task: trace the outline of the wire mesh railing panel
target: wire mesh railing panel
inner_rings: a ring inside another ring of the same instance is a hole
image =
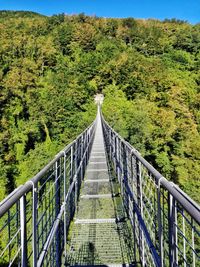
[[[160,219],[162,227],[162,240],[160,240],[162,247],[162,257],[165,265],[169,264],[169,255],[170,257],[169,250],[169,222],[168,217],[169,219],[168,204],[168,198],[169,194],[167,190],[160,186],[158,189],[159,194],[160,212]]]
[[[2,265],[8,263],[9,267],[13,264],[17,264],[20,260],[20,253],[21,249],[20,244],[21,235],[20,222],[20,205],[19,200],[13,207],[6,212],[4,216],[0,221],[0,265]]]
[[[157,207],[157,188],[155,180],[155,177],[151,175],[147,169],[143,166],[141,164],[141,188],[142,192],[141,193],[142,197],[141,206],[141,210],[143,218],[146,224],[147,229],[150,235],[152,241],[156,248],[158,249],[158,243],[157,245],[158,235],[158,228]]]
[[[134,239],[138,248],[140,260],[142,266],[184,266],[200,266],[200,207],[193,201],[179,188],[174,184],[168,181],[145,160],[136,150],[114,131],[102,117],[103,130],[106,149],[108,157],[112,165],[121,187],[121,192],[123,203],[132,224]]]
[[[81,184],[88,161],[94,136],[96,121],[89,127],[69,145],[63,150],[31,180],[24,185],[18,188],[4,200],[0,204],[0,265],[9,266],[57,266],[61,266],[62,255],[67,238],[67,232],[75,211],[76,204]]]
[[[64,219],[65,221],[64,215],[65,217],[64,212],[61,217],[55,233],[55,235],[53,235],[53,237],[51,241],[45,256],[42,265],[45,266],[61,266],[62,262],[62,260],[59,256],[58,258],[58,248],[60,252],[64,250],[65,243],[64,236]],[[59,240],[58,239],[58,234],[59,236]],[[59,244],[58,245],[58,240],[59,242]]]
[[[58,185],[58,179],[60,179],[56,177],[56,171],[57,173],[56,167],[52,166],[50,170],[48,170],[46,175],[40,181],[38,184],[37,195],[38,193],[37,202],[37,226],[36,224],[37,232],[36,238],[37,250],[37,260],[41,253],[45,244],[47,237],[49,234],[56,217],[56,209],[55,211],[56,197],[58,192],[56,186],[57,183]]]
[[[25,212],[26,224],[25,226],[26,228],[27,251],[27,262],[29,263],[30,267],[33,260],[32,256],[33,258],[32,241],[32,226],[33,224],[32,215],[33,197],[32,190],[27,193],[26,194]]]

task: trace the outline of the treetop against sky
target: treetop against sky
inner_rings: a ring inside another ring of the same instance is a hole
[[[59,14],[57,13],[75,14],[84,12],[88,15],[94,15],[106,17],[123,17],[146,18],[153,18],[157,19],[174,18],[184,20],[186,20],[191,23],[200,23],[200,0],[150,0],[82,0],[45,0],[41,1],[37,0],[17,0],[0,0],[0,10],[27,10],[34,11],[46,15]]]

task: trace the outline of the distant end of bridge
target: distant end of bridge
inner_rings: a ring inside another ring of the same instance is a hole
[[[103,104],[104,96],[103,94],[96,94],[94,98],[96,104],[102,105]]]

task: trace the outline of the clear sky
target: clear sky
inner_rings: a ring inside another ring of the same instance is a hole
[[[191,23],[200,23],[200,0],[0,0],[0,10],[28,10],[37,12],[46,15],[59,14],[57,13],[75,14],[83,12],[88,15],[94,15],[106,17],[123,17],[146,18],[158,18],[156,19],[175,18],[185,20]]]

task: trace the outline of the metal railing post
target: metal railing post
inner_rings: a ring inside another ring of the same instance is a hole
[[[123,192],[124,194],[123,189],[123,181],[124,171],[123,156],[123,146],[121,140],[120,143],[120,162],[121,168],[120,181],[121,193],[122,199],[123,197]]]
[[[73,170],[74,166],[73,168],[74,161],[73,150],[73,146],[72,144],[71,149],[70,154],[71,152],[70,159],[70,185],[72,183],[73,177],[74,170],[73,172]]]
[[[75,170],[74,174],[76,174],[74,177],[75,181],[75,208],[77,205],[77,197],[78,199],[77,193],[78,195],[77,187],[78,173],[77,174],[78,165],[78,155],[77,157],[78,149],[78,140],[76,140],[75,147],[76,145],[75,154],[76,152],[75,159]]]
[[[27,240],[26,223],[26,198],[24,194],[20,199],[20,219],[21,237],[21,265],[22,267],[26,267],[28,265],[27,262]]]
[[[175,218],[174,231],[175,235],[174,239],[175,245],[174,249],[175,259],[176,265],[178,265],[178,246],[177,248],[178,244],[177,241],[178,237],[177,228],[178,223],[177,218],[177,212],[176,201],[174,201],[174,212]]]
[[[137,261],[136,246],[137,246],[136,229],[136,218],[137,216],[135,210],[135,205],[136,205],[134,200],[133,199],[131,200],[132,199],[128,200],[131,202],[128,202],[133,204],[131,205],[129,205],[133,208],[131,210],[129,206],[129,211],[128,217],[129,215],[130,220],[132,223],[133,234],[134,246],[134,258],[135,262]],[[133,163],[133,155],[131,150],[131,154],[130,157],[131,157],[130,161],[131,175],[130,173],[132,182],[133,183],[135,182],[133,181],[135,177],[134,178]],[[130,186],[133,188],[133,185]]]
[[[112,160],[112,133],[110,129],[109,134],[109,148],[110,160]]]
[[[86,154],[87,152],[86,159],[86,166],[89,160],[89,152],[90,148],[88,148]],[[89,135],[87,131],[86,138],[86,146],[88,146],[89,142]]]
[[[186,241],[184,237],[185,237],[185,223],[184,210],[183,211],[182,221],[183,235],[183,253],[184,263],[184,267],[186,267]]]
[[[60,177],[60,172],[58,175],[58,161],[56,161],[55,164],[55,217],[56,219],[60,211]],[[58,226],[58,228],[55,235],[56,249],[56,266],[61,266],[61,242],[60,229]]]
[[[38,188],[37,184],[35,185],[32,181],[33,189],[33,208],[32,213],[33,217],[32,222],[32,236],[33,252],[33,267],[37,267],[37,235],[37,213],[38,197]]]
[[[112,152],[112,159],[114,171],[116,168],[116,159],[115,156],[116,152],[115,148],[116,150],[115,141],[115,135],[113,135],[113,136],[112,140],[113,138],[112,147],[113,147]]]
[[[123,188],[123,192],[124,190],[123,195],[125,204],[125,208],[127,212],[128,213],[129,213],[128,206],[129,208],[128,198],[127,189],[128,183],[127,168],[127,153],[124,143],[122,147],[123,149],[123,164],[122,162],[123,166],[123,184],[122,182]]]
[[[171,194],[169,192],[168,194],[168,230],[169,250],[169,265],[170,267],[174,267],[175,265],[176,260],[175,245],[176,240],[175,225],[175,200]]]
[[[64,168],[63,172],[64,184],[63,191],[63,195],[64,211],[64,254],[66,257],[67,245],[67,224],[66,219],[67,221],[66,215],[67,217],[66,206],[66,196],[67,192],[66,185],[67,181],[66,180],[66,154],[64,151],[63,164],[63,168]]]
[[[117,156],[117,138],[115,134],[114,139],[114,156],[115,154],[114,159],[114,164],[115,172],[117,175],[117,163],[118,165]]]
[[[84,163],[83,161],[84,147],[84,139],[82,134],[81,139],[81,162],[80,160],[81,164],[81,169],[80,170],[81,174],[80,175],[82,181],[84,177],[83,176],[84,165],[83,167]]]
[[[118,181],[119,181],[119,140],[117,136],[116,138],[116,173]]]
[[[141,164],[140,162],[137,158],[136,160],[136,164],[137,182],[137,204],[141,215],[143,218],[143,205],[142,188],[142,181]],[[139,249],[140,257],[142,265],[143,266],[145,266],[144,251],[144,238],[143,233],[140,225],[139,228]]]
[[[11,237],[11,231],[10,227],[11,229],[10,220],[10,210],[8,210],[8,219],[7,217],[8,223],[8,238],[10,241]],[[10,262],[11,256],[11,249],[9,244],[8,249],[8,258]],[[17,210],[17,205],[16,208]]]
[[[123,162],[122,147],[122,143],[120,139],[119,142],[119,157],[120,171],[119,179],[118,180],[120,184],[120,185],[122,189],[123,175]]]
[[[83,175],[83,179],[84,177],[85,172],[86,160],[86,156],[85,152],[86,153],[85,137],[86,136],[84,133],[83,138],[83,148],[82,161]],[[84,159],[83,157],[84,153],[85,155]]]
[[[70,164],[70,178],[69,185],[70,187],[73,182],[74,175],[75,171],[75,164],[74,153],[74,149],[75,143],[74,143],[71,148],[70,155],[71,153]],[[74,212],[72,202],[71,204],[72,199],[70,195],[70,220],[72,219],[73,213]]]
[[[194,252],[195,246],[195,239],[194,232],[193,219],[191,219],[192,229],[192,247],[193,251],[192,252],[193,263],[193,267],[197,266],[196,265],[196,256]]]
[[[161,196],[160,189],[161,191],[160,184],[160,180],[158,181],[157,190],[157,211],[158,227],[158,234],[159,246],[159,250],[160,260],[161,266],[159,267],[163,267],[164,262],[162,261],[164,260],[163,257],[163,230],[162,223],[161,206]]]

